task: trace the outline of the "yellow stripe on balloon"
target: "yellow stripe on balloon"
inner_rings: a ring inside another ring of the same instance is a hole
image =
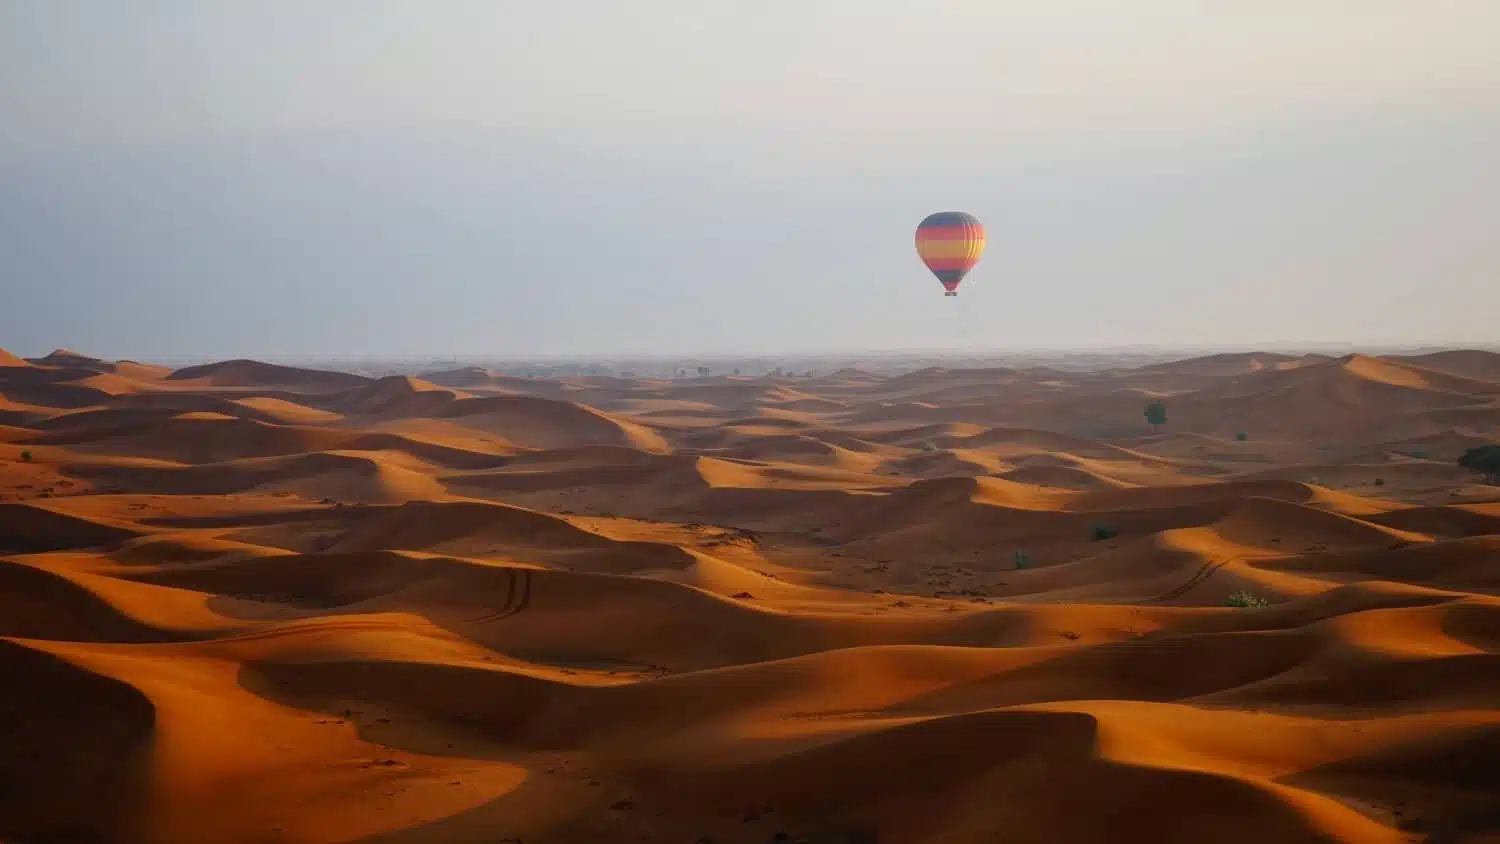
[[[968,259],[980,257],[985,245],[984,236],[971,239],[945,239],[919,240],[916,246],[919,256],[924,260],[961,258]]]

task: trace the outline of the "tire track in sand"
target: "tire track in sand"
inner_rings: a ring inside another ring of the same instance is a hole
[[[473,623],[485,624],[505,619],[523,611],[529,607],[531,596],[532,573],[530,569],[509,568],[507,572],[507,591],[505,600],[496,611],[480,616]]]
[[[1232,559],[1204,562],[1188,580],[1176,587],[1154,598],[1149,599],[1146,603],[1160,603],[1177,599],[1206,581],[1231,561]]]

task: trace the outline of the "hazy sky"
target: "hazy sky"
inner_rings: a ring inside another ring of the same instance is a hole
[[[107,357],[520,354],[1307,342],[1471,342],[1496,339],[1500,296],[1500,6],[1495,0],[965,0],[524,0],[94,0],[0,0],[0,346],[29,355],[64,346]],[[969,210],[987,224],[989,250],[953,299],[915,257],[912,229],[927,212]]]

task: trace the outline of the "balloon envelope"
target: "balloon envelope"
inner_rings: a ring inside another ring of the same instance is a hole
[[[916,232],[916,247],[919,257],[945,287],[946,295],[954,296],[961,281],[978,262],[985,248],[985,233],[979,219],[965,212],[948,211],[931,214],[918,225]]]

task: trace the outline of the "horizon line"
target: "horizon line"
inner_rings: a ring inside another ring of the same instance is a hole
[[[757,359],[770,360],[815,358],[990,357],[1049,355],[1053,356],[1131,354],[1206,356],[1214,354],[1293,353],[1325,353],[1331,351],[1382,353],[1456,351],[1483,351],[1500,353],[1500,342],[1323,341],[1300,342],[1071,345],[1045,345],[990,347],[925,347],[850,349],[807,349],[720,351],[605,351],[524,353],[515,351],[475,352],[407,352],[301,353],[289,355],[228,353],[216,355],[210,354],[131,355],[96,359],[148,363],[155,361],[214,363],[238,360],[251,360],[268,363],[315,362],[464,362],[468,361],[577,363],[584,362],[708,361]],[[14,354],[27,360],[38,360],[63,350],[90,357],[94,354],[61,346],[41,355]]]

